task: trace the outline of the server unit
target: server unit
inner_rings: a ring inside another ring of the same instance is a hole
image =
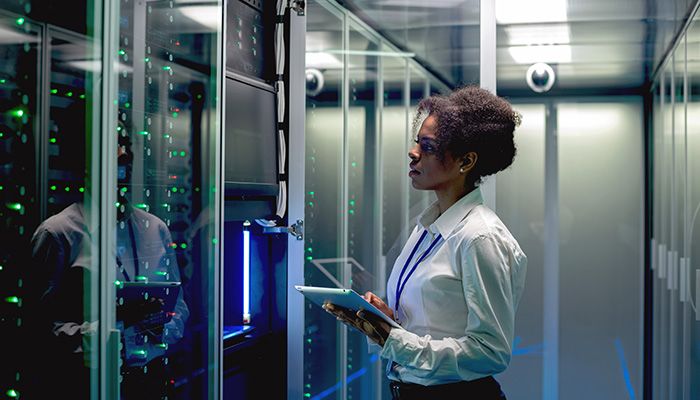
[[[283,96],[276,89],[275,31],[278,27],[276,2],[268,0],[229,0],[226,5],[225,50],[226,63],[224,84],[225,100],[223,104],[225,153],[224,158],[225,222],[224,241],[224,333],[224,398],[246,398],[250,397],[281,398],[285,390],[286,268],[286,234],[267,234],[270,225],[282,224],[284,215],[277,206],[280,189],[279,175],[284,166],[279,164],[280,139],[278,121],[278,96]]]

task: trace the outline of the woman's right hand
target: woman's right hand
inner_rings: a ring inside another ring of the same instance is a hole
[[[386,315],[393,320],[395,320],[393,311],[380,297],[369,291],[362,296],[366,301],[374,306]]]

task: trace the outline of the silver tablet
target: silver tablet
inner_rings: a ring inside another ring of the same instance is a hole
[[[381,318],[391,326],[395,328],[401,328],[401,326],[363,298],[357,293],[351,289],[301,286],[294,287],[308,299],[319,306],[323,306],[324,303],[329,303],[347,308],[354,311],[363,310],[373,313]]]

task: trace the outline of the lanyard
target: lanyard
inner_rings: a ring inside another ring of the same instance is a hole
[[[402,281],[404,274],[417,250],[427,235],[427,230],[424,231],[405,263],[400,274],[397,284],[395,299],[395,313],[398,318],[400,298],[407,282],[414,272],[419,264],[423,261],[439,241],[440,241],[441,237],[439,233],[428,248],[415,263],[403,282]]]
[[[131,221],[127,221],[129,226],[129,232],[133,259],[135,271],[135,277],[139,276],[139,264],[138,253],[136,247],[134,230]],[[119,256],[117,256],[117,264],[124,276],[127,282],[131,280],[125,268],[123,268],[123,265]]]

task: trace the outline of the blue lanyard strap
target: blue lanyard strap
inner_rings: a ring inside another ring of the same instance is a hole
[[[441,239],[441,235],[439,233],[428,248],[416,262],[413,266],[404,280],[402,281],[404,275],[417,250],[427,235],[427,230],[424,231],[420,238],[414,247],[411,253],[407,259],[403,267],[397,282],[395,300],[395,316],[398,317],[398,311],[400,302],[400,298],[402,294],[406,284],[418,266],[427,256]]]

